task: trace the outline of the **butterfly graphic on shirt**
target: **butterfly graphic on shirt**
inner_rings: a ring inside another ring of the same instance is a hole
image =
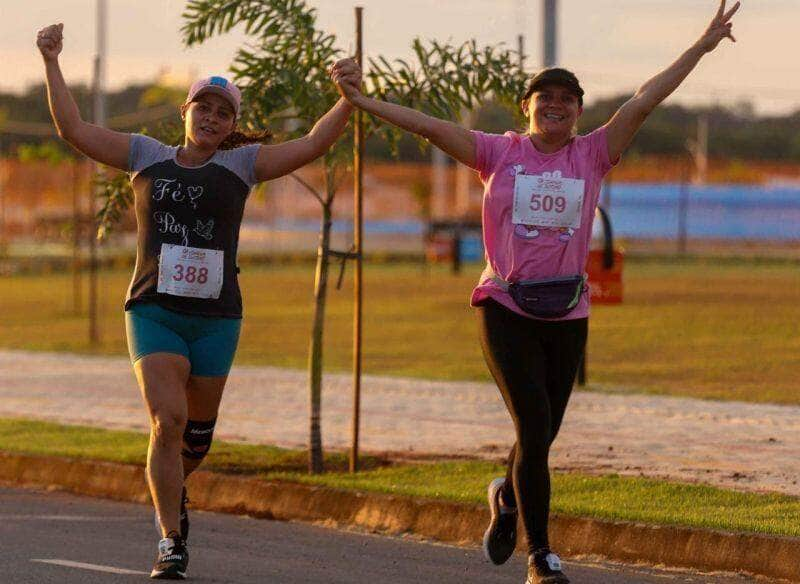
[[[200,220],[196,220],[196,225],[193,231],[200,236],[206,240],[211,240],[213,237],[214,219],[210,219],[205,223]]]

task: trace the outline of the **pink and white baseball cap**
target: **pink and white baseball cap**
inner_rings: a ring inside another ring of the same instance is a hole
[[[223,77],[217,76],[201,79],[193,83],[188,93],[185,103],[190,103],[199,95],[206,93],[213,93],[219,95],[229,101],[233,107],[234,113],[238,116],[241,103],[241,92],[235,85]]]

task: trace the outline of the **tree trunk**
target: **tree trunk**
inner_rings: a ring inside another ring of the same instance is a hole
[[[321,432],[321,401],[323,354],[323,340],[329,261],[329,254],[332,220],[331,199],[322,204],[322,219],[316,268],[315,287],[315,304],[312,333],[309,354],[310,416],[310,430],[309,473],[314,474],[323,473],[323,454]]]

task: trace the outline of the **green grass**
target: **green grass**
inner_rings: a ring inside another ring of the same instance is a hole
[[[86,426],[68,425],[14,418],[0,419],[0,451],[106,461],[130,464],[145,465],[149,437],[142,432],[108,430]],[[204,463],[204,469],[224,472],[249,474],[291,472],[303,472],[307,467],[307,455],[305,451],[287,449],[270,446],[218,441],[214,442],[213,456]],[[347,454],[332,452],[326,455],[325,466],[332,471],[345,471],[348,467]],[[385,458],[366,456],[359,459],[364,469],[373,469],[390,464]]]
[[[622,306],[598,306],[593,309],[589,346],[589,378],[593,388],[763,402],[800,403],[795,381],[800,375],[800,267],[795,263],[722,262],[704,260],[680,261],[627,261],[625,274],[626,296]],[[440,265],[426,271],[418,265],[365,265],[364,366],[365,373],[451,380],[489,380],[477,339],[475,318],[467,302],[481,267],[469,266],[457,277]],[[130,273],[117,271],[101,274],[101,345],[88,345],[86,317],[72,314],[72,284],[69,275],[0,277],[0,295],[5,310],[0,311],[0,347],[29,349],[126,354],[121,305]],[[246,315],[237,363],[305,368],[306,364],[312,309],[313,266],[307,265],[245,267],[241,276]],[[352,293],[350,273],[342,290],[331,289],[327,312],[325,366],[328,371],[351,370]]]
[[[553,478],[553,513],[665,525],[675,525],[777,535],[800,536],[800,499],[780,495],[744,493],[703,486],[617,476],[592,476],[556,473]],[[504,474],[504,469],[493,463],[473,460],[400,464],[391,464],[383,459],[368,456],[365,460],[365,471],[352,475],[344,471],[345,460],[342,454],[330,454],[325,464],[335,472],[313,476],[305,474],[305,452],[270,447],[217,442],[203,467],[209,470],[254,474],[269,479],[478,504],[485,503],[485,486],[492,478]],[[147,442],[147,436],[134,432],[112,431],[15,419],[0,419],[0,451],[143,464]]]

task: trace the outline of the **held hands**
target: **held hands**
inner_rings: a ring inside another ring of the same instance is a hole
[[[38,32],[37,37],[37,45],[45,61],[51,61],[56,60],[63,47],[63,24],[59,23],[46,27]]]
[[[738,0],[729,11],[725,12],[726,0],[722,0],[717,13],[700,39],[698,40],[697,45],[705,52],[710,52],[714,50],[723,39],[727,37],[733,42],[737,42],[732,33],[732,24],[731,19],[738,10],[741,4]]]
[[[340,60],[331,68],[330,73],[331,79],[335,83],[340,94],[352,104],[355,105],[355,101],[362,96],[361,92],[362,74],[361,69],[355,60],[350,58]]]

